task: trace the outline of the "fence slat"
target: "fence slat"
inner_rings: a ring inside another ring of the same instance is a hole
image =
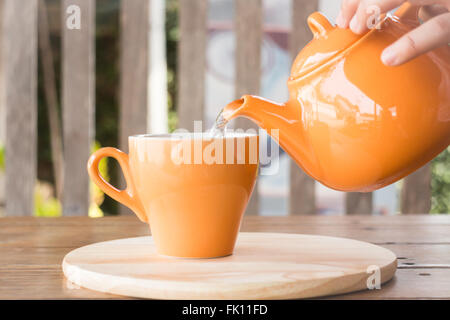
[[[150,8],[151,0],[135,0],[131,1],[121,1],[120,14],[120,23],[121,27],[120,40],[120,63],[121,67],[120,88],[120,121],[119,145],[121,150],[128,153],[128,137],[132,135],[147,133],[147,121],[149,109],[149,78],[150,70],[149,66],[150,60]],[[119,212],[122,214],[133,214],[130,209],[120,204]],[[123,189],[125,186],[125,181],[120,173],[121,180],[119,184]]]
[[[371,192],[367,193],[362,193],[350,192],[345,194],[346,198],[345,200],[346,210],[346,214],[372,214],[373,206],[373,195]]]
[[[3,66],[2,53],[2,47],[4,46],[3,41],[3,11],[4,0],[0,0],[0,144],[5,143],[6,124],[6,120],[5,118],[6,114],[6,110],[4,104],[4,87],[3,82],[4,80],[2,64]],[[0,186],[0,207],[2,204],[1,202],[3,198],[2,186]],[[0,183],[1,185],[3,181],[1,179],[4,177],[0,176]],[[0,175],[3,174],[0,171]]]
[[[405,178],[404,181],[401,196],[401,212],[407,214],[418,214],[429,213],[431,208],[431,165],[429,163]]]
[[[94,136],[94,115],[95,79],[95,0],[64,0],[62,4],[62,76],[63,135],[64,151],[64,169],[63,214],[67,216],[87,215],[89,206],[89,180],[86,171],[86,166]],[[67,19],[76,18],[77,6],[80,10],[80,29],[69,29],[66,23]],[[68,8],[74,10],[67,13]]]
[[[289,214],[316,214],[315,195],[315,180],[311,178],[291,159],[290,162],[290,199]],[[292,0],[292,30],[290,36],[290,49],[292,58],[294,59],[302,48],[312,39],[312,34],[306,23],[307,17],[312,13],[318,9],[318,0]]]
[[[193,130],[193,121],[198,120],[203,120],[204,116],[205,79],[206,59],[207,16],[208,0],[179,0],[179,16],[180,38],[178,52],[178,61],[179,65],[178,74],[178,116],[179,118],[178,127],[184,129]]]
[[[2,52],[4,77],[4,99],[6,110],[6,142],[5,147],[6,157],[6,215],[13,216],[32,215],[34,210],[34,190],[36,179],[37,109],[37,90],[36,86],[37,78],[37,0],[18,1],[14,0],[4,0],[3,16],[0,20],[3,25],[3,37]]]
[[[63,176],[63,150],[62,137],[58,107],[57,86],[54,71],[54,63],[53,54],[50,41],[50,33],[48,19],[47,9],[45,0],[38,0],[38,27],[39,47],[41,55],[41,61],[45,94],[50,132],[51,153],[57,200],[62,200]]]
[[[121,31],[121,66],[120,89],[120,148],[127,153],[128,147],[128,136],[136,134],[142,134],[147,132],[148,92],[149,68],[149,57],[150,0],[135,0],[131,1],[121,1],[120,15]]]
[[[261,68],[261,50],[263,35],[263,7],[262,0],[235,0],[235,15],[236,51],[235,56],[236,62],[235,66],[236,70],[235,87],[235,92],[236,98],[240,98],[243,94],[249,94],[258,95],[260,92],[260,87],[262,71]],[[259,208],[258,183],[256,185],[246,210],[246,214],[259,214]],[[233,127],[245,130],[251,128],[257,129],[257,126],[249,120],[244,118],[237,118]]]

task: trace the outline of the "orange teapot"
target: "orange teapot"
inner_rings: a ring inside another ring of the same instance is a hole
[[[382,50],[406,33],[419,25],[418,8],[405,4],[392,15],[388,15],[382,19],[377,28],[372,29],[363,35],[357,35],[348,29],[342,29],[334,26],[319,12],[309,15],[308,24],[314,36],[313,40],[300,52],[293,64],[288,84],[290,100],[282,105],[255,96],[247,95],[227,105],[222,112],[222,117],[227,121],[240,116],[248,118],[271,134],[273,129],[278,129],[280,145],[306,173],[325,185],[337,190],[367,192],[383,187],[396,181],[418,169],[444,150],[450,144],[450,47],[446,46],[435,49],[400,66],[390,67],[383,64],[380,58]]]

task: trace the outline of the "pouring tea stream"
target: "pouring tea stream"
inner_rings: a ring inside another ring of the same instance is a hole
[[[270,134],[272,129],[279,129],[279,144],[305,172],[323,184],[336,190],[368,192],[381,188],[398,180],[418,169],[444,150],[450,144],[450,48],[446,46],[438,48],[397,67],[388,67],[381,62],[380,56],[383,49],[419,24],[417,16],[418,8],[407,3],[398,9],[394,16],[385,16],[378,29],[373,29],[361,36],[334,26],[321,14],[317,12],[309,16],[308,24],[314,36],[313,40],[302,50],[294,61],[288,82],[289,100],[285,103],[277,103],[255,96],[247,95],[227,105],[220,114],[226,123],[237,117],[247,117]]]

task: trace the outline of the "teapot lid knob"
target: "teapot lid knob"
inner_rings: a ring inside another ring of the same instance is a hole
[[[318,38],[326,35],[328,31],[332,30],[333,26],[324,15],[319,12],[315,12],[310,15],[309,16],[307,20],[308,25],[314,36],[314,38]]]

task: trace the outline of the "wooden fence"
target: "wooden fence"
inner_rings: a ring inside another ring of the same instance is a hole
[[[37,141],[37,98],[38,24],[40,29],[44,25],[38,22],[43,13],[38,15],[41,0],[0,0],[2,61],[1,68],[4,111],[6,109],[6,216],[32,215],[34,201],[33,194],[36,181]],[[81,30],[72,30],[62,25],[62,128],[63,156],[61,169],[63,173],[62,190],[63,216],[87,215],[89,203],[89,180],[85,169],[94,136],[95,88],[95,0],[63,0],[61,11],[63,22],[67,14],[66,10],[71,4],[81,7]],[[149,63],[150,48],[148,32],[151,27],[150,0],[121,1],[120,9],[121,47],[120,116],[119,147],[127,150],[127,136],[147,131],[148,84],[151,67]],[[204,119],[204,113],[208,0],[179,0],[180,30],[179,55],[179,82],[178,111],[180,127],[192,129],[193,120]],[[244,93],[258,94],[260,89],[263,4],[261,0],[235,0],[235,29],[237,42],[236,71],[236,98]],[[401,201],[401,212],[406,213],[424,213],[430,210],[430,169],[429,164],[404,180]],[[289,213],[294,214],[316,214],[314,181],[298,168],[295,164],[291,164],[290,189],[291,193]],[[292,32],[290,36],[290,51],[293,57],[312,37],[306,26],[306,17],[318,8],[317,0],[292,0]],[[372,193],[347,193],[346,198],[346,214],[367,214],[372,212]],[[256,193],[248,210],[251,215],[258,212],[257,197]],[[45,40],[40,37],[38,42],[45,44]],[[248,126],[243,121],[239,126]]]

